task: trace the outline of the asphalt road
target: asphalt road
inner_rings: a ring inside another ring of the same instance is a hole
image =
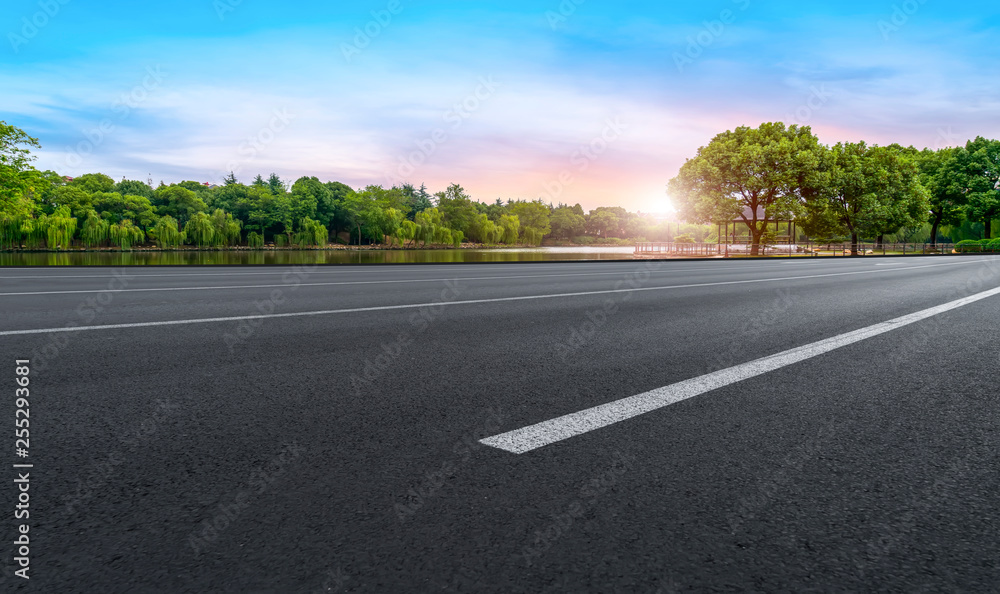
[[[999,295],[993,295],[642,414],[517,454],[478,441],[633,396],[809,345],[1000,287],[1000,261],[979,257],[833,260],[285,268],[0,269],[0,351],[10,393],[2,414],[14,419],[14,359],[31,358],[30,456],[15,457],[13,432],[3,437],[3,591],[74,592],[858,592],[995,592],[1000,590]],[[30,469],[30,581],[14,577],[16,476],[10,464],[28,462]]]

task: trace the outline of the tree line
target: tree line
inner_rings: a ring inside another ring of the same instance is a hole
[[[742,127],[717,135],[682,166],[678,175],[669,181],[668,190],[686,220],[707,223],[734,221],[745,224],[755,255],[777,221],[794,219],[807,235],[818,240],[849,238],[856,254],[860,240],[883,241],[885,237],[909,230],[929,229],[929,243],[938,243],[942,227],[981,227],[981,239],[991,240],[994,220],[1000,218],[1000,141],[978,137],[962,147],[920,150],[895,144],[884,146],[842,142],[832,146],[822,145],[809,127],[776,123],[766,123],[757,128]]]
[[[189,245],[207,248],[281,246],[323,246],[330,242],[382,244],[402,248],[442,245],[458,246],[464,241],[487,245],[540,245],[543,238],[581,243],[606,242],[646,236],[668,240],[678,233],[677,228],[620,207],[601,207],[586,213],[580,205],[547,204],[540,200],[500,200],[490,203],[474,201],[462,186],[454,184],[432,195],[424,185],[405,184],[387,189],[374,184],[356,190],[341,182],[324,182],[314,177],[302,177],[289,184],[274,173],[266,179],[259,175],[247,185],[231,174],[217,187],[189,180],[154,188],[146,182],[124,179],[117,182],[105,174],[92,173],[69,179],[51,171],[40,171],[31,166],[30,148],[39,148],[38,141],[17,128],[0,121],[0,245],[58,249],[78,245],[93,247],[115,246],[124,249],[148,243],[166,249]],[[708,229],[689,225],[682,230],[703,238]]]
[[[667,189],[686,224],[669,223],[619,207],[599,207],[586,213],[580,205],[548,204],[540,200],[475,201],[458,183],[432,194],[425,187],[408,184],[387,188],[375,185],[354,189],[343,183],[302,176],[290,184],[275,174],[243,184],[232,173],[218,187],[190,181],[160,186],[94,173],[68,179],[52,171],[35,170],[31,153],[40,143],[21,130],[0,120],[0,247],[52,248],[154,245],[167,249],[187,245],[205,248],[283,246],[324,246],[330,242],[382,244],[402,248],[473,243],[487,245],[539,245],[543,241],[581,244],[638,241],[718,241],[715,224],[736,220],[744,223],[753,253],[774,239],[775,221],[795,218],[799,229],[813,239],[858,241],[924,237],[930,241],[991,238],[993,220],[1000,217],[1000,141],[977,138],[963,147],[919,150],[895,144],[881,147],[860,142],[823,146],[809,128],[773,123],[721,133],[684,164]]]

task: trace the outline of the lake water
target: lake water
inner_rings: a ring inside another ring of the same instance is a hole
[[[621,260],[632,259],[634,247],[596,247],[575,246],[565,247],[417,250],[282,250],[199,251],[189,250],[171,251],[91,252],[0,252],[0,266],[65,266],[180,265],[188,264],[203,265],[339,264],[506,262],[586,260]]]

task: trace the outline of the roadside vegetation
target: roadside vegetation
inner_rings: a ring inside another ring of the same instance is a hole
[[[684,220],[699,222],[740,221],[755,256],[777,227],[776,221],[794,219],[803,233],[817,242],[849,240],[856,254],[861,242],[937,242],[951,239],[970,252],[973,244],[961,240],[975,240],[977,248],[991,249],[995,220],[1000,218],[1000,141],[979,137],[962,147],[931,150],[898,145],[876,146],[862,142],[822,145],[809,127],[787,126],[779,122],[721,133],[688,160],[667,187]]]
[[[669,222],[619,207],[601,207],[585,212],[581,206],[512,199],[479,202],[457,183],[435,193],[409,183],[390,188],[374,185],[356,189],[342,183],[303,176],[291,183],[273,174],[244,183],[231,174],[218,186],[192,181],[158,185],[92,173],[73,178],[34,168],[32,152],[40,143],[16,127],[0,121],[0,249],[132,249],[140,246],[164,249],[260,249],[266,247],[320,248],[335,244],[407,249],[468,246],[620,246],[642,241],[703,243],[718,241],[717,222],[738,219],[743,212],[765,213],[759,220],[747,219],[742,237],[756,247],[774,240],[777,220],[795,217],[800,231],[816,241],[871,240],[922,242],[977,240],[963,245],[963,250],[989,250],[994,219],[1000,217],[1000,142],[978,138],[964,147],[938,150],[858,144],[821,145],[809,128],[771,124],[722,133],[685,164],[669,185],[669,193],[686,223]]]

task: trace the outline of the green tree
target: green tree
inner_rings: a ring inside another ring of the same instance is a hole
[[[839,143],[830,149],[821,166],[825,186],[818,195],[819,199],[810,202],[810,217],[813,227],[837,228],[851,236],[852,254],[857,254],[860,235],[877,236],[895,231],[905,225],[925,220],[929,207],[926,191],[919,182],[919,168],[898,146],[878,147],[860,143]]]
[[[584,231],[586,222],[585,217],[576,213],[571,207],[566,206],[562,206],[553,210],[550,219],[552,234],[555,237],[567,239],[581,235]]]
[[[804,203],[810,199],[822,179],[817,179],[817,169],[824,150],[809,127],[789,126],[779,123],[766,123],[755,129],[742,127],[719,134],[706,146],[700,148],[695,157],[685,162],[678,175],[669,182],[668,191],[684,218],[690,222],[711,223],[740,219],[747,227],[752,240],[751,255],[758,255],[762,238],[769,223],[801,213]]]
[[[990,140],[978,136],[976,139],[968,142],[964,150],[959,153],[958,161],[965,180],[967,200],[966,213],[970,220],[984,223],[984,237],[988,239],[992,238],[992,220],[1000,217],[1000,140]]]
[[[158,247],[162,249],[179,247],[185,240],[185,233],[180,231],[177,220],[168,215],[160,218],[157,222],[152,232]]]
[[[0,224],[13,230],[16,221],[22,218],[31,216],[35,210],[34,195],[40,185],[46,183],[30,163],[36,158],[30,153],[30,148],[41,148],[38,139],[29,136],[22,130],[0,120]]]
[[[179,225],[183,225],[196,213],[205,213],[208,209],[207,204],[195,192],[177,185],[159,187],[155,192],[151,201],[155,208],[158,215],[163,216],[170,216],[178,220]]]
[[[521,225],[518,215],[502,215],[499,220],[498,225],[501,231],[500,243],[508,244],[516,244],[520,235]]]
[[[75,178],[68,184],[79,188],[89,193],[106,192],[113,192],[115,189],[115,183],[113,179],[105,174],[97,173],[88,173]]]
[[[150,199],[153,197],[153,189],[144,182],[136,180],[123,180],[114,185],[113,191],[122,195],[132,195],[141,196]]]
[[[330,190],[315,177],[301,177],[292,185],[291,194],[292,216],[294,220],[301,220],[305,218],[319,218],[320,223],[329,224],[331,216],[328,209],[324,208],[324,217],[319,217],[319,204],[324,203],[329,203],[331,199]]]
[[[199,247],[205,247],[213,245],[213,241],[215,238],[215,227],[210,216],[203,212],[196,212],[190,218],[184,226],[184,233],[187,239],[191,240]]]
[[[108,234],[111,242],[126,251],[131,250],[132,246],[140,244],[145,240],[145,234],[143,230],[135,226],[131,220],[126,219],[120,222],[110,225]]]
[[[158,217],[150,200],[141,196],[123,196],[114,192],[104,192],[91,194],[92,205],[103,217],[114,222],[120,222],[127,219],[138,224],[142,229],[148,229],[154,225]]]
[[[508,207],[509,212],[518,218],[522,236],[526,243],[533,245],[541,244],[541,238],[551,232],[549,207],[542,200],[530,201],[518,201]]]
[[[89,248],[97,247],[109,239],[110,223],[104,219],[94,210],[90,210],[86,212],[85,220],[80,231],[81,238],[85,246]]]
[[[959,173],[958,155],[964,148],[946,148],[939,150],[924,149],[920,154],[917,161],[920,171],[921,183],[928,192],[930,205],[929,210],[931,227],[930,238],[931,245],[936,245],[939,230],[942,225],[949,226],[959,225],[964,217],[964,209],[968,201],[962,177]]]
[[[276,173],[271,173],[267,181],[267,184],[273,195],[280,195],[287,192],[286,184],[284,183]]]
[[[459,184],[452,184],[444,191],[436,194],[438,201],[437,208],[443,214],[445,224],[450,228],[468,233],[473,225],[478,214],[478,211],[467,192]]]
[[[214,229],[213,242],[215,246],[224,246],[228,247],[239,243],[241,236],[241,231],[242,225],[240,221],[234,218],[232,214],[224,212],[222,209],[216,209],[211,216],[212,224]]]

